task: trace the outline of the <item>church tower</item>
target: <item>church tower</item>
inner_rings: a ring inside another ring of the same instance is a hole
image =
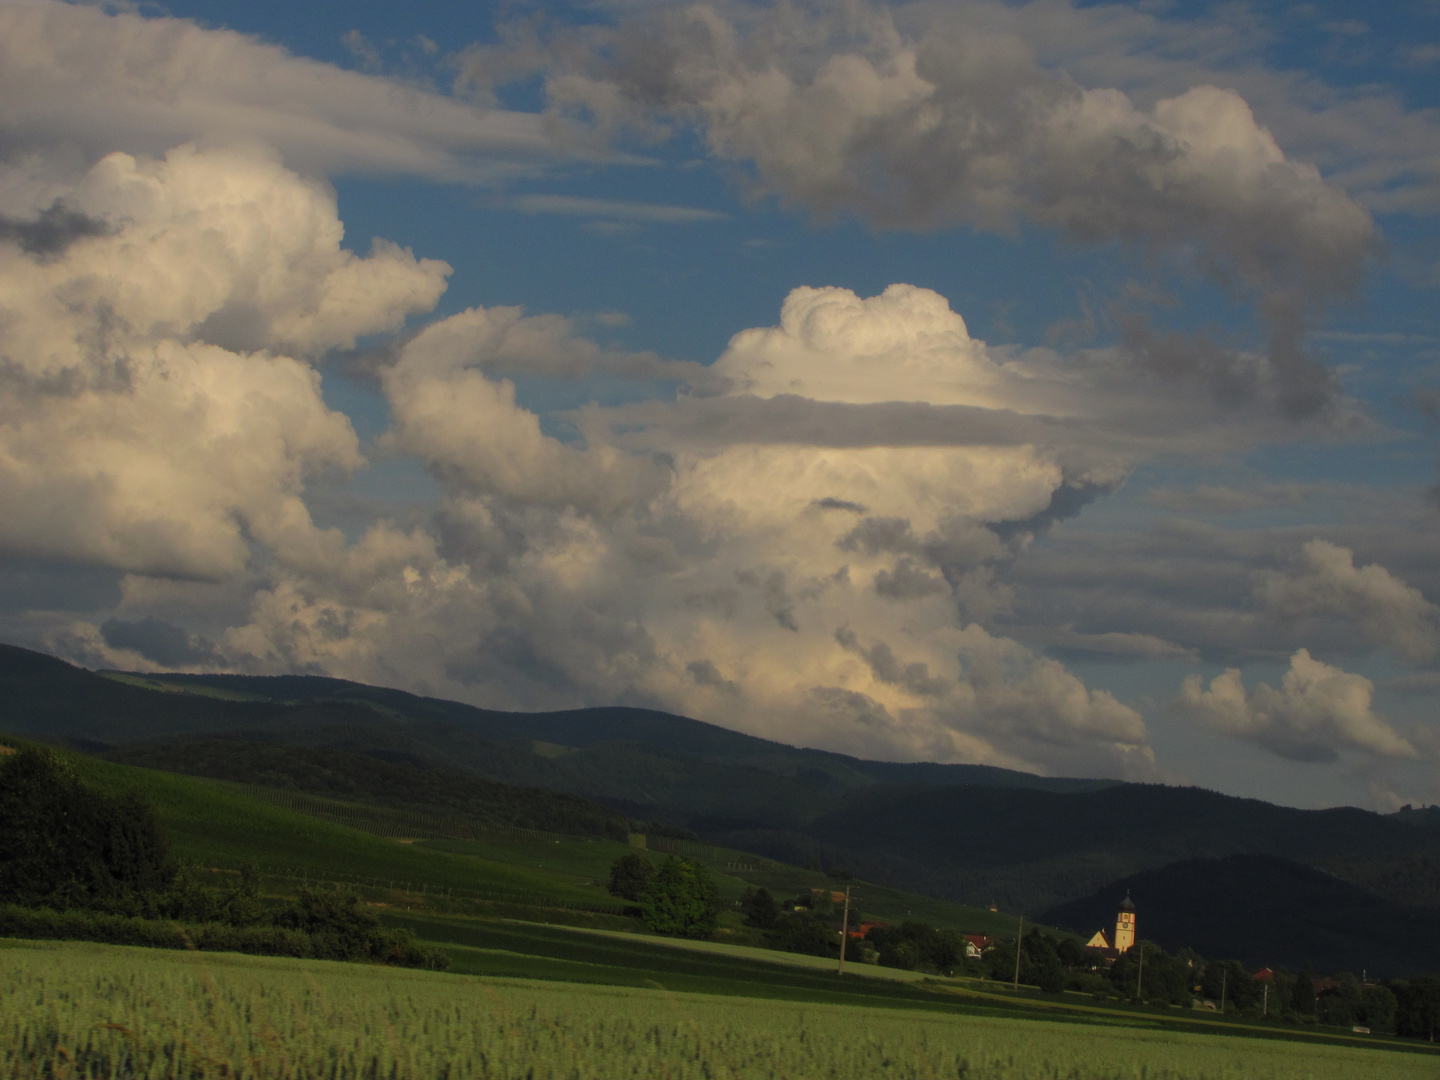
[[[1117,952],[1122,954],[1135,944],[1136,936],[1136,925],[1135,906],[1127,891],[1125,899],[1121,902],[1116,922],[1114,942],[1114,946]]]

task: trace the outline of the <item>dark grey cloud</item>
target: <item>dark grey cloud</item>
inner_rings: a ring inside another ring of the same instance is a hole
[[[1365,656],[1386,645],[1386,634],[1351,613],[1337,614],[1333,604],[1295,614],[1268,602],[1267,583],[1301,572],[1305,545],[1319,538],[1350,549],[1356,568],[1374,564],[1430,597],[1440,596],[1440,570],[1434,559],[1433,516],[1416,510],[1407,516],[1380,498],[1367,501],[1351,495],[1348,500],[1364,518],[1342,524],[1230,529],[1174,518],[1144,528],[1091,531],[1078,527],[1055,533],[1019,553],[1013,561],[993,564],[996,580],[1015,590],[1011,613],[990,626],[1061,655],[1190,659],[1238,665],[1252,659],[1286,660],[1302,647],[1328,658]]]
[[[915,695],[925,697],[942,697],[952,688],[953,682],[931,676],[927,664],[919,661],[901,662],[888,644],[882,641],[868,647],[861,645],[857,635],[847,627],[836,631],[836,640],[844,648],[861,656],[869,666],[876,679],[886,684],[898,686]]]
[[[100,631],[103,639],[111,648],[131,650],[160,665],[168,667],[188,667],[216,661],[218,657],[212,643],[202,637],[192,635],[180,626],[152,616],[148,616],[139,620],[129,621],[111,618],[101,624]]]
[[[909,519],[897,517],[867,517],[838,542],[841,549],[873,556],[882,553],[914,553],[920,551],[921,543],[914,533]]]
[[[1035,536],[1044,533],[1059,521],[1077,516],[1086,506],[1115,490],[1116,484],[1103,484],[1085,481],[1076,482],[1067,480],[1053,491],[1049,504],[1042,510],[1026,519],[997,522],[988,527],[1003,539],[1008,541],[1023,535]]]
[[[651,434],[702,449],[719,449],[738,443],[834,447],[907,446],[970,446],[1073,445],[1087,435],[1104,439],[1104,426],[1087,420],[1023,415],[1016,411],[964,405],[932,405],[922,402],[845,403],[782,394],[764,399],[746,394],[704,398],[686,397],[674,402],[640,402],[607,410],[607,418],[621,433],[616,440],[629,445],[648,444]]]
[[[58,198],[50,206],[40,212],[36,218],[29,220],[0,215],[0,242],[16,243],[27,254],[43,258],[59,256],[73,243],[81,238],[109,235],[114,229],[103,219],[91,217]]]
[[[893,571],[882,569],[876,573],[874,581],[875,592],[890,599],[905,600],[918,599],[944,591],[947,587],[944,579],[928,573],[911,558],[905,557],[898,560]]]
[[[856,502],[831,497],[815,500],[812,505],[821,510],[836,510],[859,514],[865,514],[868,508]]]
[[[122,572],[102,567],[89,566],[54,560],[0,558],[0,614],[10,615],[36,611],[86,613],[109,610],[120,602]]]
[[[722,691],[729,694],[736,694],[740,690],[734,681],[725,679],[714,663],[708,659],[689,662],[686,666],[686,670],[697,685]]]

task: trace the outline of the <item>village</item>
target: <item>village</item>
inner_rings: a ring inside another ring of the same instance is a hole
[[[938,974],[977,974],[1018,989],[1023,986],[1058,992],[1285,1021],[1347,1027],[1359,1035],[1386,1029],[1393,1023],[1399,1002],[1393,989],[1347,971],[1329,976],[1265,965],[1249,971],[1236,960],[1207,960],[1188,948],[1168,955],[1158,944],[1140,939],[1137,906],[1128,891],[1117,907],[1113,928],[1099,928],[1082,946],[1077,938],[1057,937],[1036,928],[1026,934],[1022,918],[1019,951],[1014,941],[979,933],[950,934],[908,922],[897,928],[880,921],[849,922],[848,893],[813,889],[809,905],[789,901],[791,912],[821,915],[827,906],[842,909],[836,932],[843,935],[842,960],[845,953],[862,962],[934,971]]]

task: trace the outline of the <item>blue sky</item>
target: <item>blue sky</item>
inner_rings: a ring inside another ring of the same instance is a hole
[[[17,0],[0,6],[0,225],[0,343],[9,371],[0,403],[0,637],[98,667],[321,672],[512,709],[626,702],[668,709],[776,738],[876,757],[980,761],[1037,771],[1184,782],[1306,806],[1440,801],[1440,579],[1435,556],[1440,264],[1440,4],[924,4],[252,4],[86,5]],[[64,210],[75,232],[44,240],[35,224]]]

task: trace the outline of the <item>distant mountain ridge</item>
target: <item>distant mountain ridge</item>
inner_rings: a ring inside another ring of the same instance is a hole
[[[381,784],[380,774],[353,764],[338,781],[324,754],[353,756],[579,797],[628,816],[693,830],[707,840],[802,865],[816,865],[936,897],[1033,914],[1094,893],[1112,882],[1186,860],[1261,855],[1324,868],[1355,885],[1384,890],[1402,885],[1410,903],[1432,903],[1440,892],[1431,880],[1440,864],[1440,817],[1431,814],[1381,815],[1349,807],[1309,812],[1192,788],[1038,776],[985,766],[885,763],[795,747],[653,710],[613,707],[530,714],[496,711],[320,676],[160,675],[91,672],[27,650],[0,645],[0,730],[59,740],[132,760],[140,754],[170,770],[214,773],[214,737],[249,741],[253,768],[274,771],[286,757],[263,749],[275,745],[310,748],[310,773],[292,767],[291,783],[316,785]],[[388,790],[415,790],[414,779],[385,774]],[[488,798],[455,791],[446,799]]]
[[[801,748],[670,713],[636,707],[614,706],[532,713],[490,710],[442,699],[421,697],[404,692],[318,676],[251,676],[223,675],[169,675],[153,677],[176,686],[201,686],[262,696],[279,704],[327,699],[368,702],[392,708],[411,717],[444,721],[493,742],[536,740],[579,749],[610,742],[631,742],[720,763],[772,769],[822,762],[833,767],[852,768],[872,782],[892,783],[965,784],[1060,791],[1091,790],[1120,783],[1112,780],[1044,777],[988,765],[884,762],[860,759],[829,751]]]
[[[333,749],[404,760],[431,768],[457,769],[493,780],[569,793],[604,803],[637,818],[656,819],[684,827],[795,828],[839,806],[848,792],[897,780],[989,786],[1012,785],[1057,791],[1102,789],[1116,781],[1042,777],[988,766],[872,762],[826,751],[804,749],[653,710],[612,707],[534,714],[502,712],[319,676],[164,675],[88,671],[47,655],[0,645],[0,729],[63,740],[95,752],[139,743],[180,742],[222,735]],[[186,769],[179,750],[170,751],[167,768]]]

